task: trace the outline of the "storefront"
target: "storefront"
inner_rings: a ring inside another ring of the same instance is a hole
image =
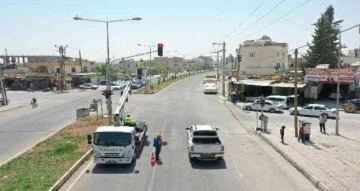
[[[357,93],[351,87],[354,85],[355,77],[352,72],[351,68],[345,68],[338,70],[339,69],[317,68],[307,68],[306,73],[305,80],[311,84],[311,91],[313,95],[311,97],[314,97],[316,99],[333,98],[332,94],[337,94],[337,85],[339,81],[340,87],[340,97],[346,99],[350,99]],[[314,94],[319,94],[315,96]]]

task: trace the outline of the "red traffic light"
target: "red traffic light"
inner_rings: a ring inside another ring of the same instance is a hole
[[[158,48],[163,48],[164,45],[162,43],[158,43]]]

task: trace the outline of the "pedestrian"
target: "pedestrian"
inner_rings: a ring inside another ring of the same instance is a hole
[[[281,140],[282,143],[284,143],[284,134],[285,126],[282,126],[280,130]]]
[[[320,132],[324,132],[322,133],[326,134],[325,124],[327,120],[327,118],[325,114],[321,114],[323,115],[320,115],[319,120]]]
[[[159,133],[155,139],[154,137],[153,145],[155,148],[155,153],[156,161],[159,161],[160,159],[159,155],[160,155],[162,145],[162,141],[161,136]]]
[[[299,135],[298,139],[299,143],[301,139],[302,143],[306,142],[305,141],[305,136],[304,132],[305,124],[302,124],[302,125],[299,130]]]

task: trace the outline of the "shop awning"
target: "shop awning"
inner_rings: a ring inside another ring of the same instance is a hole
[[[285,83],[281,82],[283,83],[275,83],[270,85],[273,87],[288,88],[293,88],[295,87],[294,83]],[[297,84],[298,89],[299,88],[302,88],[306,86],[308,84]]]
[[[241,80],[237,82],[233,82],[236,84],[241,84],[253,86],[271,86],[271,83],[275,82],[272,80]]]

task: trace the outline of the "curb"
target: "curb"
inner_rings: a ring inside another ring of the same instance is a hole
[[[59,190],[64,183],[75,173],[84,162],[88,156],[90,156],[92,153],[93,149],[92,148],[86,152],[69,170],[48,190],[51,191],[55,191]]]
[[[0,163],[0,167],[4,165],[5,165],[10,162],[14,159],[18,157],[31,149],[37,145],[43,142],[56,134],[63,129],[64,128],[57,130],[51,133],[47,136],[43,138],[39,141],[38,141],[30,146],[26,148],[12,156],[8,159]]]
[[[286,154],[278,147],[274,144],[267,138],[260,133],[258,132],[256,132],[257,135],[266,142],[272,147],[281,155],[282,155],[284,159],[285,159],[291,164],[299,171],[309,180],[313,183],[314,186],[318,188],[322,191],[330,191],[330,190],[324,183],[320,181],[313,175],[304,168],[304,167],[297,163]]]
[[[7,109],[1,110],[0,113],[6,112],[20,108],[25,107],[27,106],[22,105],[20,106],[19,106]]]

